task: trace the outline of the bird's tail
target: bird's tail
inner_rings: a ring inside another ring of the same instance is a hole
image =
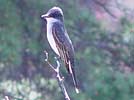
[[[68,72],[71,74],[73,81],[76,93],[79,93],[78,85],[75,74],[74,66],[72,66],[69,60],[68,67]]]

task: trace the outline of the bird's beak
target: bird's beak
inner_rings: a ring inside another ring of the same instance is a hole
[[[45,15],[41,15],[41,18],[49,18],[49,15],[47,14],[43,14]]]

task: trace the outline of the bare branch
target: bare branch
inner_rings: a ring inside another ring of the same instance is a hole
[[[110,16],[116,19],[117,17],[107,8],[105,4],[102,3],[97,0],[93,0],[93,2],[94,2],[98,5],[102,7]]]
[[[63,78],[60,74],[60,69],[59,71],[60,65],[60,63],[56,57],[55,56],[56,64],[57,64],[56,67],[51,64],[48,60],[49,56],[47,52],[48,51],[44,51],[46,55],[46,59],[45,60],[49,66],[53,69],[56,74],[56,78],[61,89],[62,93],[64,96],[65,100],[70,100],[70,98],[65,87],[64,82],[64,76]]]

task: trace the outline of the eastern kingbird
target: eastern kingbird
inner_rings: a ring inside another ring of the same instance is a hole
[[[67,69],[67,70],[71,75],[73,79],[74,84],[76,92],[77,93],[79,93],[78,86],[76,79],[74,67],[74,49],[71,41],[65,28],[64,23],[64,18],[62,9],[58,7],[54,7],[52,8],[45,14],[41,16],[42,18],[46,19],[47,23],[47,38],[50,45],[53,50],[63,61]]]

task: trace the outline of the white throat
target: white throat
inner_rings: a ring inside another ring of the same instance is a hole
[[[53,18],[46,18],[48,24],[51,24],[58,21],[57,19]]]
[[[46,18],[47,22],[47,38],[49,43],[51,47],[54,51],[56,54],[60,56],[59,52],[56,46],[56,45],[52,32],[53,23],[59,21],[57,19],[51,18]]]

